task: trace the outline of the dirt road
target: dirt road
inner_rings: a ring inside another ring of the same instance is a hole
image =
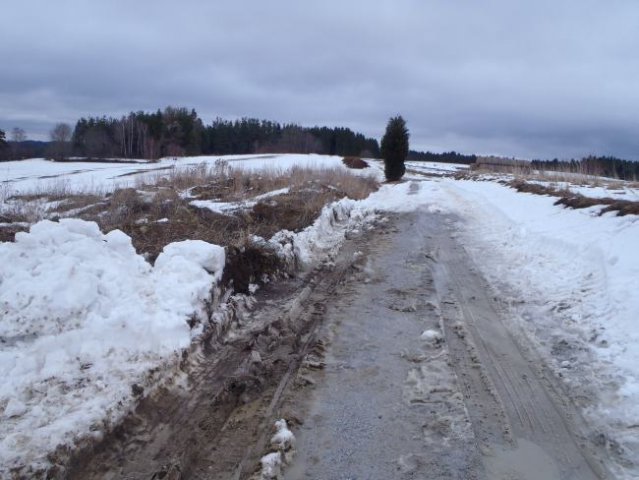
[[[77,456],[64,478],[197,479],[246,479],[257,472],[260,458],[267,450],[273,420],[286,417],[297,438],[296,456],[285,472],[285,479],[408,479],[585,480],[611,478],[601,462],[602,455],[587,440],[587,428],[567,396],[508,320],[509,316],[452,233],[454,218],[424,211],[392,218],[372,232],[349,239],[331,268],[320,269],[304,281],[289,281],[262,293],[249,322],[241,327],[227,343],[211,345],[190,369],[191,384],[187,395],[158,395],[144,401],[129,419],[94,449]]]
[[[343,479],[426,478],[432,479],[575,480],[610,478],[584,434],[587,430],[576,410],[523,339],[510,330],[507,314],[454,235],[452,218],[423,212],[398,219],[399,233],[376,245],[371,259],[372,283],[354,286],[354,293],[338,300],[326,313],[334,326],[326,367],[309,396],[305,425],[299,430],[298,455],[285,478]]]

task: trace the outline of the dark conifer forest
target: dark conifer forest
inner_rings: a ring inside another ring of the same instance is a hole
[[[244,118],[236,120],[215,119],[211,124],[205,125],[194,110],[184,108],[169,107],[152,113],[142,112],[133,112],[122,118],[102,117],[82,118],[76,123],[72,139],[73,155],[91,158],[107,158],[111,157],[155,159],[167,156],[214,155],[264,153],[316,153],[334,155],[358,155],[375,157],[379,155],[379,146],[376,139],[368,138],[347,128],[308,127],[252,118]]]

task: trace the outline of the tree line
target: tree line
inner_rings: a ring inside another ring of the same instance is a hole
[[[455,152],[455,151],[439,153],[425,152],[410,150],[407,157],[407,160],[414,161],[423,161],[447,163],[466,164],[474,164],[477,160],[477,156],[473,154],[471,155],[467,155]]]
[[[567,172],[607,177],[612,178],[635,181],[639,180],[639,162],[620,159],[613,156],[589,156],[579,160],[572,159],[567,161],[555,159],[551,160],[532,160],[531,164],[532,168],[540,170]]]
[[[378,141],[343,127],[304,127],[294,124],[281,124],[277,122],[252,118],[244,118],[232,121],[218,118],[206,126],[195,110],[179,107],[169,107],[154,112],[133,112],[119,118],[103,116],[82,118],[77,121],[74,128],[64,123],[57,124],[50,132],[50,141],[44,156],[57,160],[62,160],[71,157],[83,157],[89,159],[124,158],[136,158],[154,160],[163,157],[264,153],[312,153],[347,156],[379,157],[379,146]],[[26,137],[12,137],[12,141],[5,142],[4,158],[26,158],[24,154],[35,153],[37,145],[27,145]]]
[[[9,133],[8,138],[6,132],[0,129],[0,161],[8,160],[43,157],[47,153],[49,143],[47,142],[28,140],[25,132],[22,128],[14,127]]]

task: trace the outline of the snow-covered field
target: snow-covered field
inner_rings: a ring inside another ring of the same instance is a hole
[[[153,267],[134,251],[129,238],[118,230],[105,235],[93,223],[65,219],[58,223],[43,221],[16,237],[16,243],[0,243],[0,306],[3,318],[0,327],[0,374],[5,378],[0,389],[0,464],[5,469],[17,464],[46,462],[45,455],[60,443],[71,444],[75,436],[97,430],[104,416],[116,421],[134,398],[133,383],[143,384],[146,372],[153,367],[170,364],[201,331],[186,324],[193,314],[202,316],[202,303],[224,267],[223,249],[203,242],[183,242],[167,246]],[[599,207],[574,211],[553,205],[555,198],[521,193],[494,182],[431,177],[384,187],[361,202],[345,199],[326,207],[314,225],[299,233],[280,232],[269,242],[283,256],[294,256],[309,265],[336,250],[349,229],[359,228],[381,211],[405,212],[420,208],[457,215],[456,234],[513,313],[520,327],[571,388],[588,418],[631,451],[639,452],[639,321],[639,300],[634,283],[639,276],[639,217],[633,216],[598,215]],[[119,181],[130,182],[141,175],[158,174],[157,168],[175,168],[173,159],[147,165],[55,164],[37,160],[0,165],[1,179],[15,191],[36,189],[51,176],[79,188],[113,188]],[[290,168],[295,165],[343,168],[340,157],[289,155],[225,158],[229,163],[252,169]],[[204,161],[214,164],[218,157],[177,160],[181,166],[198,165]],[[382,165],[375,161],[373,168],[378,176]]]
[[[199,166],[203,164],[212,167],[221,159],[234,168],[240,168],[252,171],[265,170],[279,171],[283,173],[295,166],[312,168],[317,167],[347,169],[342,162],[342,157],[331,156],[287,154],[289,155],[255,155],[211,156],[164,158],[154,163],[135,163],[54,162],[43,159],[34,159],[23,161],[0,162],[0,187],[8,190],[11,194],[36,192],[50,190],[59,190],[79,192],[107,192],[119,188],[126,188],[170,173],[177,169],[185,169]],[[360,171],[367,174],[373,172],[381,179],[381,171],[376,162],[373,167]]]
[[[469,167],[468,165],[460,164],[440,163],[434,162],[412,161],[405,162],[406,169],[436,175],[455,173],[454,172],[467,170]]]

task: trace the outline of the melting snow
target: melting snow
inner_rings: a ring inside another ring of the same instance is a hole
[[[132,384],[144,381],[145,372],[189,345],[197,331],[191,331],[187,323],[188,316],[202,312],[203,302],[209,295],[211,284],[220,278],[225,260],[223,248],[200,241],[186,241],[168,245],[158,257],[154,268],[135,252],[129,237],[118,230],[102,235],[96,223],[66,218],[58,223],[43,221],[32,226],[29,233],[17,233],[15,243],[0,243],[0,308],[2,312],[0,327],[0,375],[3,379],[0,389],[0,463],[5,469],[21,463],[39,462],[46,453],[60,443],[67,443],[76,432],[88,432],[92,424],[111,414],[119,401],[130,397]]]

